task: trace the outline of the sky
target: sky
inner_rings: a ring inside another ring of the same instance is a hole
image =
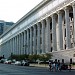
[[[0,20],[2,20],[10,22],[14,22],[15,23],[21,18],[28,12],[43,0],[0,0]]]

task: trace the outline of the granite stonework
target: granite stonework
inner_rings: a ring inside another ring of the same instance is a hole
[[[56,59],[61,61],[61,63],[63,58],[65,63],[69,63],[71,58],[74,63],[75,61],[75,49],[67,49],[69,50],[64,50],[53,52],[52,53],[53,57],[52,58],[54,61]]]

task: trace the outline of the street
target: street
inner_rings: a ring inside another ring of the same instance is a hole
[[[12,65],[4,64],[0,64],[0,75],[75,75],[75,70],[72,70],[70,73],[67,69],[67,71],[62,71],[60,72],[61,71],[54,72],[50,72],[49,69],[44,67],[44,68],[37,67],[33,67],[21,66]]]

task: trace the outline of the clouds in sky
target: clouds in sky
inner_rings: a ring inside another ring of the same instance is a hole
[[[43,0],[0,0],[0,20],[11,21],[16,22],[17,21],[22,17],[29,11],[39,3]]]

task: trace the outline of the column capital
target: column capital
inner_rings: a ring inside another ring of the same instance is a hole
[[[63,10],[60,10],[56,13],[58,14],[62,14],[63,12]]]
[[[40,22],[38,22],[37,25],[38,28],[40,26]]]
[[[46,17],[46,21],[49,21],[50,19],[50,17]]]
[[[72,4],[72,8],[73,6],[75,9],[75,2],[73,2]]]
[[[45,19],[41,21],[42,24],[45,23]]]
[[[24,32],[21,32],[22,35]]]
[[[28,28],[31,30],[32,30],[32,27]]]
[[[36,24],[32,27],[35,28],[36,28],[37,25]]]
[[[29,31],[29,27],[28,29],[25,31]]]
[[[23,32],[26,33],[26,30]]]
[[[69,11],[70,8],[67,6],[64,8],[64,11]]]
[[[53,19],[57,17],[57,15],[56,14],[52,14],[51,17],[52,19],[53,17]]]

